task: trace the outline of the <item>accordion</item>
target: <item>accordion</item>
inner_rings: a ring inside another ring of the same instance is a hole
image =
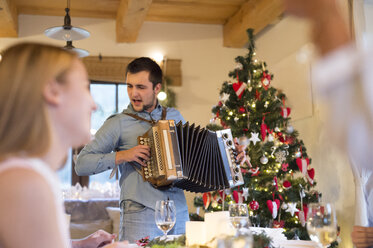
[[[173,120],[160,120],[143,135],[138,137],[138,143],[144,145],[148,145],[150,148],[151,157],[146,166],[141,168],[141,173],[144,180],[149,182],[155,187],[173,186],[192,192],[206,192],[229,188],[243,184],[243,179],[239,164],[236,161],[236,153],[230,129],[213,132],[188,123],[184,124],[180,121],[177,125]]]

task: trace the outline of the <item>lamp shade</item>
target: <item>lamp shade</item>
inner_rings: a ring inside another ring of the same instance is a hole
[[[72,45],[72,41],[67,41],[65,46],[63,48],[67,50],[70,50],[78,54],[79,57],[84,57],[89,56],[89,52],[88,51],[84,49],[76,48]]]
[[[79,40],[87,38],[91,35],[90,34],[87,30],[80,28],[71,26],[69,29],[63,26],[56,26],[58,27],[53,27],[49,28],[44,31],[45,35],[51,38],[59,40],[71,41],[74,40]]]
[[[65,8],[66,16],[65,14],[64,21],[64,25],[62,26],[53,27],[49,28],[44,31],[45,35],[51,38],[59,40],[71,41],[74,40],[79,40],[87,38],[90,36],[90,33],[86,30],[82,28],[74,27],[71,24],[71,19],[69,13],[70,9],[69,8]]]

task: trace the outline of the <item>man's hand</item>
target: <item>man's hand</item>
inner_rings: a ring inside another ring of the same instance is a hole
[[[143,166],[147,166],[146,161],[150,160],[150,147],[145,145],[138,145],[128,150],[125,150],[116,152],[115,163],[116,165],[120,164],[124,162],[131,162],[133,161],[138,163],[142,165]]]
[[[234,138],[234,142],[236,150],[237,150],[237,154],[238,154],[236,158],[236,160],[241,164],[239,165],[243,165],[245,163],[246,159],[246,155],[245,151],[246,147],[245,145],[239,145],[237,138]]]
[[[355,248],[364,248],[373,246],[373,227],[366,227],[358,226],[354,226],[351,235],[353,244],[357,247]]]

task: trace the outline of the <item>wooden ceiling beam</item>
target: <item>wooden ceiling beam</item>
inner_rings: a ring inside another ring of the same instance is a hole
[[[0,0],[0,37],[18,37],[18,16],[17,9],[15,5],[12,1],[13,0]]]
[[[119,6],[117,13],[116,22],[116,38],[117,42],[126,42],[130,43],[136,41],[140,30],[149,10],[152,0],[121,0]]]
[[[242,48],[248,41],[247,32],[245,31],[249,28],[254,28],[254,34],[258,33],[268,25],[275,21],[284,11],[284,6],[281,0],[249,0],[243,4],[238,12],[228,19],[227,23],[223,26],[223,43],[225,47],[229,47]]]

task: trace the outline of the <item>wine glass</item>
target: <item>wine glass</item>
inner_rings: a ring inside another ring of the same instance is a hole
[[[176,220],[176,210],[174,202],[171,200],[160,200],[156,202],[155,213],[155,221],[157,226],[164,234],[163,239],[167,241],[167,233],[172,229],[175,224]]]
[[[313,203],[309,205],[308,209],[307,230],[309,235],[312,240],[318,243],[319,247],[327,247],[336,239],[337,235],[337,223],[335,209],[333,204],[327,203]]]
[[[229,207],[229,211],[230,221],[232,225],[236,230],[236,236],[242,235],[240,230],[243,228],[247,228],[250,225],[248,207],[247,209],[247,204],[243,203],[236,203],[234,204],[230,204]]]

